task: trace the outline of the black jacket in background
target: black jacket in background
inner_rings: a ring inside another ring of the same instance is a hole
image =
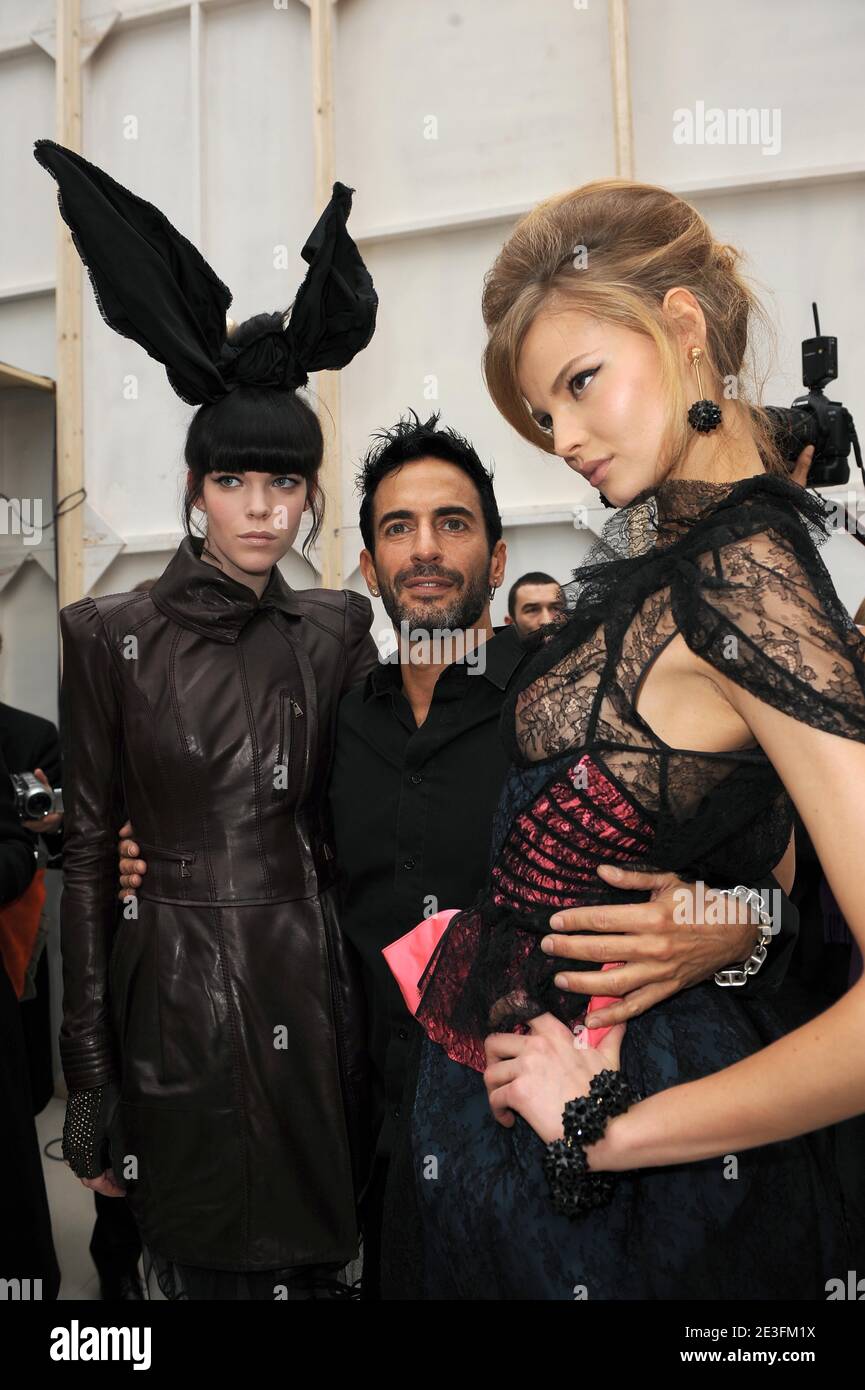
[[[34,772],[37,767],[44,771],[52,787],[62,787],[61,752],[59,734],[54,724],[41,716],[0,703],[0,747],[10,773]],[[54,1094],[54,1082],[49,965],[47,952],[43,950],[34,973],[35,997],[19,1001],[34,1113],[40,1114]],[[50,868],[60,870],[63,844],[63,827],[49,835],[37,836],[28,831],[24,831],[34,848],[40,838],[53,862]]]
[[[0,1279],[42,1279],[41,1298],[55,1300],[59,1287],[60,1275],[52,1240],[51,1225],[32,1104],[19,1007],[13,988],[0,960],[0,1159]],[[21,827],[14,806],[14,797],[7,767],[0,753],[0,906],[20,896],[31,882],[36,866],[32,836]]]

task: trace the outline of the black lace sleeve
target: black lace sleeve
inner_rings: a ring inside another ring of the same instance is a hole
[[[697,583],[682,571],[672,587],[673,615],[690,648],[725,676],[755,696],[804,724],[859,741],[865,740],[865,641],[838,597],[825,566],[804,529],[797,529],[788,517],[775,517],[762,532],[724,542],[723,535],[697,558]]]

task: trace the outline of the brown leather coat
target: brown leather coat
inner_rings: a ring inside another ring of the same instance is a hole
[[[200,558],[200,541],[185,539],[151,592],[82,599],[62,610],[64,767],[66,818],[62,919],[64,998],[61,1056],[69,1089],[91,1088],[118,1079],[122,1092],[111,1128],[111,1155],[147,1244],[166,1257],[207,1268],[253,1270],[351,1258],[357,1249],[355,1200],[365,1173],[363,1096],[366,1054],[362,1005],[333,909],[325,793],[338,700],[376,662],[369,601],[348,591],[292,591],[275,568],[262,598]],[[117,832],[128,813],[149,868],[136,907],[118,902]]]

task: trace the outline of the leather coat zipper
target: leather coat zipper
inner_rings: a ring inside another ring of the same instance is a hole
[[[285,769],[285,787],[273,787],[273,800],[278,801],[286,798],[290,785],[290,776],[292,756],[295,740],[292,727],[294,720],[303,717],[303,710],[289,690],[280,690],[279,695],[280,705],[279,728],[279,742],[276,765],[276,770]],[[291,718],[287,720],[286,713],[287,707],[292,711]]]
[[[196,852],[173,851],[162,847],[151,845],[139,840],[137,843],[145,858],[152,859],[161,859],[179,863],[180,869],[180,877],[187,879],[191,877],[189,865],[193,864],[196,859]]]

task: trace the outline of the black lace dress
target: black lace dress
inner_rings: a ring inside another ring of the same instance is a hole
[[[648,894],[616,890],[596,877],[600,861],[675,873],[717,887],[762,879],[782,857],[791,833],[793,806],[760,746],[714,753],[669,746],[637,713],[641,683],[656,656],[679,634],[698,655],[753,694],[802,722],[859,741],[865,740],[865,644],[836,593],[816,546],[826,539],[827,504],[787,480],[763,474],[734,483],[670,480],[641,494],[613,517],[569,588],[569,620],[553,637],[542,640],[504,703],[502,731],[513,757],[495,821],[490,881],[478,900],[452,920],[422,979],[421,1034],[414,1100],[394,1163],[386,1207],[384,1287],[390,1297],[510,1299],[823,1299],[826,1279],[841,1276],[865,1256],[843,1202],[833,1165],[833,1130],[702,1162],[620,1174],[612,1204],[573,1224],[553,1211],[542,1169],[543,1142],[521,1118],[507,1130],[492,1118],[482,1080],[484,1037],[549,1011],[570,1025],[585,1016],[587,997],[561,993],[552,982],[559,966],[537,947],[555,908],[647,899]],[[713,1073],[760,1049],[807,1018],[782,988],[774,996],[745,998],[710,981],[683,991],[628,1024],[620,1064],[636,1090],[645,1096]]]

